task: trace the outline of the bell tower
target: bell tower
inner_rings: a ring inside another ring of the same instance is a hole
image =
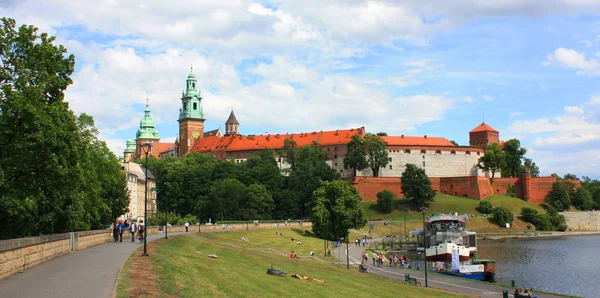
[[[232,110],[228,119],[225,124],[226,128],[226,135],[237,135],[239,132],[239,123],[233,111],[234,110]]]
[[[191,69],[186,81],[186,89],[181,98],[182,104],[179,115],[179,150],[178,155],[183,156],[189,152],[197,140],[203,137],[204,133],[204,121],[205,121],[201,104],[202,99],[199,91],[197,88],[197,81],[192,68]]]

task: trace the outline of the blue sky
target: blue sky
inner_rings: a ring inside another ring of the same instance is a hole
[[[444,137],[468,145],[468,132],[483,121],[500,131],[500,139],[518,138],[544,173],[572,173],[600,178],[600,93],[598,81],[600,74],[600,2],[589,0],[488,0],[326,1],[188,1],[184,2],[92,0],[88,1],[42,0],[8,1],[0,10],[2,14],[57,36],[57,40],[76,56],[76,69],[66,97],[74,111],[93,115],[102,137],[116,154],[121,154],[127,139],[135,136],[147,95],[162,140],[175,139],[180,96],[191,64],[199,80],[207,129],[222,127],[233,107],[244,134],[300,132],[365,126],[368,132],[384,131],[391,135],[424,135]]]

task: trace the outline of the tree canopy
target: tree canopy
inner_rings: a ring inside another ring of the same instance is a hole
[[[16,29],[16,20],[2,17],[0,32],[0,120],[0,199],[0,239],[100,228],[113,221],[117,216],[125,213],[129,200],[126,189],[126,181],[116,158],[98,138],[92,117],[87,115],[75,116],[64,99],[64,91],[72,82],[71,78],[74,68],[75,58],[61,45],[54,45],[55,38],[45,33],[39,34],[36,27],[24,25]]]
[[[419,168],[413,164],[407,164],[405,170],[402,175],[402,191],[405,197],[411,199],[416,207],[423,207],[434,201],[435,194],[431,186],[431,182],[423,169]]]
[[[512,139],[505,142],[502,149],[504,153],[504,157],[505,161],[502,165],[502,169],[501,169],[503,177],[517,177],[521,174],[523,165],[522,166],[522,161],[527,151],[526,148],[521,147],[519,139]]]
[[[503,168],[505,160],[504,159],[504,153],[500,147],[496,142],[485,147],[484,152],[484,156],[480,157],[478,161],[478,168],[479,168],[485,171],[491,171],[493,179],[495,177],[495,173]]]
[[[360,135],[356,134],[352,136],[351,141],[347,145],[347,151],[346,155],[343,160],[345,169],[353,169],[353,175],[356,176],[357,172],[366,168],[369,166],[366,157],[367,150],[364,139]]]
[[[364,136],[364,144],[366,152],[366,158],[367,162],[373,173],[373,177],[379,177],[379,170],[383,167],[387,166],[389,162],[389,158],[387,149],[386,144],[378,135],[368,134]]]
[[[365,226],[367,222],[364,216],[364,212],[360,204],[361,198],[356,188],[341,180],[336,180],[330,182],[324,181],[318,189],[314,191],[314,195],[315,201],[312,210],[311,221],[313,225],[312,230],[317,237],[330,240],[339,240],[348,237],[349,229],[359,229]]]

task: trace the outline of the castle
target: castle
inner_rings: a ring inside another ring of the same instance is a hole
[[[191,152],[198,152],[211,155],[216,159],[231,159],[238,163],[244,161],[255,153],[265,149],[272,149],[276,151],[284,147],[285,140],[293,140],[299,148],[315,142],[328,154],[327,163],[339,172],[342,178],[352,180],[366,201],[376,200],[375,193],[383,189],[391,189],[398,197],[402,197],[398,185],[406,164],[414,164],[423,169],[432,181],[432,187],[438,192],[478,199],[499,193],[505,193],[509,183],[515,188],[517,194],[524,199],[531,201],[541,201],[549,189],[546,181],[541,181],[543,185],[539,191],[533,189],[531,177],[490,179],[487,173],[477,167],[479,158],[483,156],[486,145],[499,142],[499,132],[484,122],[469,132],[469,146],[457,146],[445,138],[426,136],[382,136],[381,139],[386,143],[389,156],[389,164],[379,172],[380,177],[373,177],[370,169],[359,171],[354,178],[353,170],[344,170],[343,160],[347,151],[347,146],[353,135],[365,136],[366,132],[364,127],[327,131],[318,131],[287,134],[243,135],[239,133],[240,124],[232,110],[225,124],[225,135],[219,129],[205,131],[201,96],[195,75],[191,71],[186,80],[186,88],[181,97],[181,107],[179,113],[179,133],[174,143],[160,142],[159,134],[151,117],[148,102],[135,139],[128,140],[124,155],[124,162],[143,157],[142,144],[151,142],[152,146],[148,154],[153,157],[162,159],[174,156],[183,156]],[[277,157],[277,162],[281,170],[289,166],[283,157]]]

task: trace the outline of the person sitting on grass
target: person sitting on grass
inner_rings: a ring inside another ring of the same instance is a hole
[[[304,276],[296,274],[293,274],[292,277],[295,278],[303,280],[316,281],[314,282],[325,283],[327,282],[324,280],[319,280],[308,276]]]
[[[299,258],[293,250],[290,254],[290,258]]]

